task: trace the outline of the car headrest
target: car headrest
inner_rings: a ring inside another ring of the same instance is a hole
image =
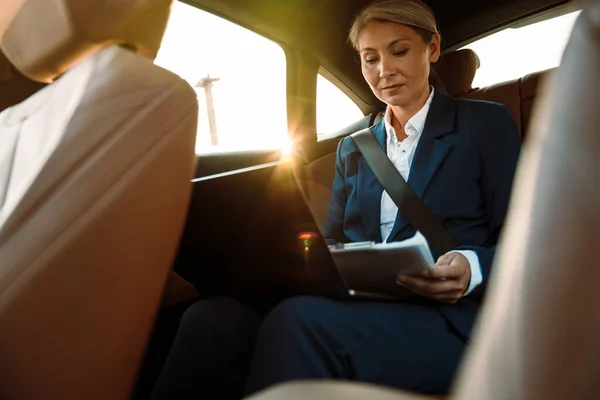
[[[0,13],[0,38],[1,38],[10,24],[15,15],[18,11],[24,2],[24,0],[0,0],[0,10],[3,10]]]
[[[462,49],[442,55],[437,63],[433,64],[435,71],[445,87],[448,94],[454,97],[459,97],[464,95],[469,92],[476,72],[480,65],[479,57],[473,50],[467,49]]]
[[[31,79],[42,82],[51,82],[79,61],[102,48],[111,45],[124,45],[149,58],[154,58],[158,51],[171,9],[172,0],[107,0],[103,1],[91,0],[25,0],[22,8],[18,11],[1,40],[0,47],[8,59],[22,74]]]

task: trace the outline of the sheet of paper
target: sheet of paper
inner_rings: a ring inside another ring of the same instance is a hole
[[[434,266],[434,261],[426,238],[418,231],[412,238],[399,242],[383,243],[365,242],[331,246],[330,251],[333,259],[348,289],[359,292],[384,294],[394,296],[401,290],[396,283],[399,274],[417,274],[421,271]]]

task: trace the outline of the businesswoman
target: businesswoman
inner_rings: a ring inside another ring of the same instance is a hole
[[[436,266],[420,276],[399,276],[397,283],[418,295],[423,301],[407,303],[347,302],[308,297],[291,298],[278,305],[263,320],[244,307],[227,300],[212,299],[191,312],[202,315],[183,320],[179,342],[166,367],[167,371],[183,370],[192,357],[189,349],[195,349],[193,360],[203,359],[202,371],[213,379],[195,377],[212,390],[213,398],[226,398],[225,389],[216,389],[215,380],[221,379],[227,368],[217,371],[210,369],[210,360],[215,360],[215,367],[236,363],[248,373],[245,392],[249,394],[280,382],[301,379],[344,379],[371,382],[424,393],[447,393],[468,340],[488,279],[497,241],[506,213],[520,147],[518,132],[507,108],[499,104],[451,98],[432,85],[431,67],[440,57],[440,37],[432,11],[420,0],[389,0],[368,5],[356,18],[350,30],[349,39],[359,55],[362,73],[375,95],[387,105],[385,117],[370,130],[402,176],[458,244],[454,251],[437,255]],[[327,237],[340,242],[372,241],[381,242],[399,241],[411,237],[416,232],[387,194],[358,150],[351,137],[342,140],[338,147],[333,193],[323,231]],[[218,318],[227,309],[231,318],[217,327],[208,323]],[[178,385],[177,379],[166,380],[158,386]]]

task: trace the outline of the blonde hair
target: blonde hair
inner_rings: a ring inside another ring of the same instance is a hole
[[[367,6],[356,16],[350,29],[348,39],[354,48],[359,52],[358,43],[358,38],[360,33],[365,26],[372,22],[385,22],[394,23],[410,27],[418,33],[426,44],[430,44],[434,36],[437,35],[441,38],[433,12],[422,0],[384,0],[373,3]],[[431,68],[429,75],[429,83],[442,93],[447,93],[445,86],[433,68]]]
[[[348,39],[354,48],[358,51],[358,37],[363,28],[371,22],[389,22],[407,26],[415,30],[423,39],[425,43],[429,44],[434,35],[439,35],[438,29],[433,12],[425,3],[419,0],[386,0],[373,3],[367,6],[356,16],[350,30]]]

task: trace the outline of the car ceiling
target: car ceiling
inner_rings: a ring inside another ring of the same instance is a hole
[[[356,54],[347,41],[347,33],[353,18],[371,0],[184,0],[185,2],[199,7],[235,22],[284,45],[292,46],[310,56],[346,85],[354,94],[355,99],[370,105],[379,104],[362,78]],[[490,33],[513,22],[569,2],[565,0],[430,0],[426,1],[434,11],[443,37],[442,47],[446,51],[456,49],[461,45]]]

